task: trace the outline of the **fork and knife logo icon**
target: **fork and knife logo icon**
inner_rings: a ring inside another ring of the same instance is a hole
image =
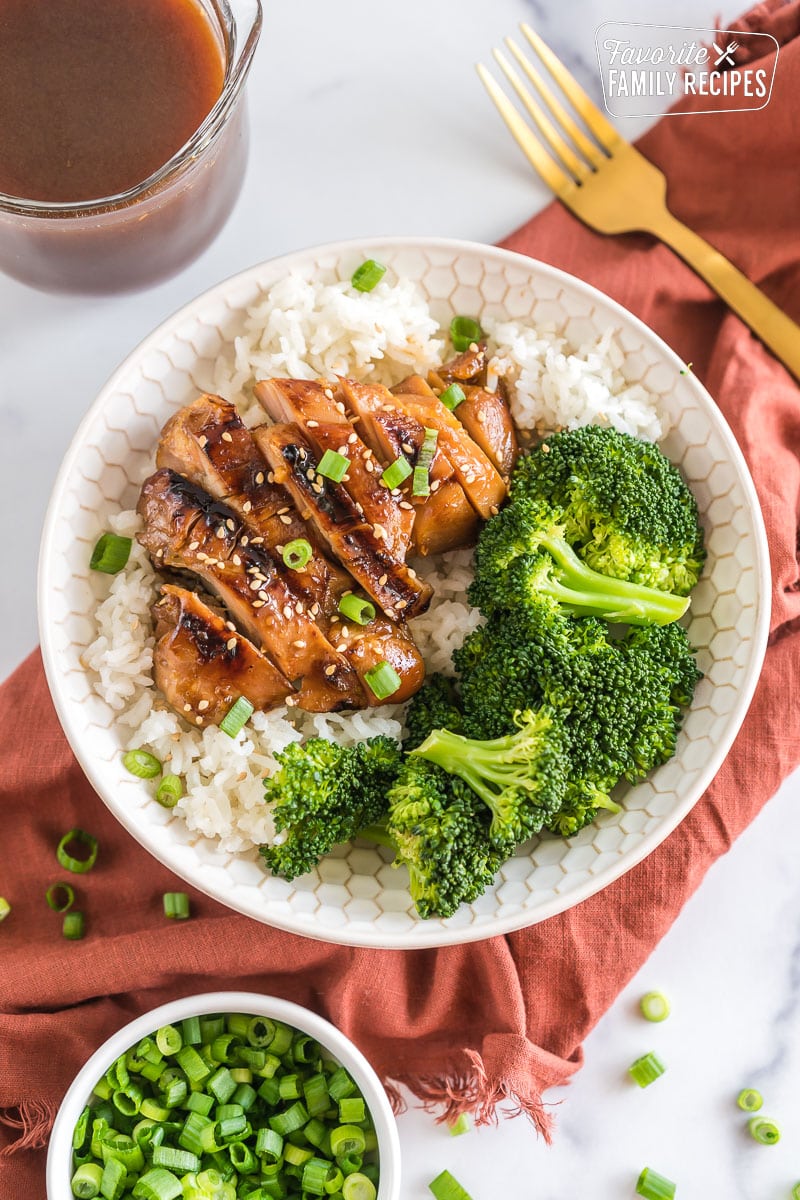
[[[736,41],[732,41],[722,50],[715,41],[712,44],[714,50],[718,56],[714,64],[716,69],[723,65],[731,66],[735,65],[734,55],[739,46]]]

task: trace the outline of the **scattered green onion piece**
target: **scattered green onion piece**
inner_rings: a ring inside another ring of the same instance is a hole
[[[90,569],[109,574],[116,574],[126,566],[130,555],[132,544],[132,538],[104,532],[98,540],[93,550],[90,560]]]
[[[430,466],[434,457],[438,441],[438,430],[424,427],[424,438],[417,457],[417,464],[426,468]]]
[[[340,483],[343,479],[350,465],[350,460],[345,456],[335,451],[328,449],[324,453],[317,467],[317,474],[329,479],[333,482]]]
[[[351,278],[351,286],[360,292],[370,292],[381,280],[386,272],[386,267],[374,259],[368,259],[363,262],[354,272]]]
[[[342,1125],[333,1129],[330,1134],[331,1150],[335,1158],[341,1158],[353,1154],[362,1154],[365,1148],[365,1142],[364,1131],[354,1125]]]
[[[355,1153],[340,1156],[337,1161],[344,1175],[347,1176],[357,1172],[360,1172],[363,1164],[363,1157]]]
[[[310,1116],[318,1116],[326,1112],[330,1108],[331,1102],[324,1074],[316,1073],[304,1081],[303,1086],[304,1100]]]
[[[119,1113],[128,1117],[135,1116],[139,1111],[144,1098],[142,1088],[134,1082],[129,1082],[125,1085],[114,1091],[112,1095],[112,1103]]]
[[[280,1159],[283,1148],[283,1137],[273,1129],[263,1127],[258,1130],[256,1142],[256,1153],[272,1162],[276,1162]]]
[[[470,1131],[471,1127],[471,1121],[468,1113],[461,1113],[456,1120],[449,1125],[449,1129],[451,1136],[460,1136]]]
[[[92,1110],[89,1106],[85,1106],[76,1124],[72,1137],[72,1144],[73,1150],[78,1151],[82,1150],[88,1139],[89,1130],[88,1126],[89,1120],[92,1115]]]
[[[142,1102],[140,1108],[140,1115],[148,1119],[158,1122],[165,1122],[170,1120],[171,1114],[169,1109],[159,1103],[151,1097],[146,1097]]]
[[[364,673],[364,679],[375,696],[379,701],[394,695],[400,688],[403,681],[391,665],[384,659]]]
[[[65,914],[62,925],[62,934],[65,939],[70,940],[79,940],[83,938],[84,934],[84,918],[83,913],[74,910]]]
[[[236,1090],[236,1085],[229,1071],[226,1067],[222,1066],[211,1076],[206,1085],[207,1089],[212,1093],[220,1104],[226,1104]]]
[[[642,996],[640,1003],[640,1009],[645,1019],[652,1022],[661,1022],[669,1016],[671,1010],[669,1000],[661,992],[651,991]]]
[[[128,1172],[123,1164],[118,1159],[108,1158],[104,1165],[100,1187],[100,1193],[104,1200],[120,1200],[126,1184]]]
[[[150,751],[139,748],[128,751],[123,757],[122,762],[126,770],[131,774],[141,779],[147,779],[154,778],[162,772],[162,764]]]
[[[374,605],[369,601],[350,592],[342,596],[338,604],[338,610],[343,616],[361,626],[365,626],[375,619],[376,611]]]
[[[180,1173],[189,1172],[196,1172],[200,1169],[201,1163],[199,1156],[189,1151],[161,1145],[157,1145],[153,1151],[152,1162],[154,1167],[164,1167]]]
[[[98,850],[98,842],[93,836],[75,827],[63,836],[56,849],[56,856],[60,865],[66,869],[79,874],[86,873],[91,870],[96,861]],[[76,858],[68,852],[68,848],[74,843],[88,848],[88,852],[85,858]]]
[[[163,1088],[163,1097],[164,1106],[169,1109],[173,1109],[183,1104],[187,1096],[188,1090],[188,1086],[185,1078],[176,1078],[169,1081]]]
[[[746,1088],[741,1091],[737,1098],[737,1104],[740,1109],[746,1112],[757,1112],[763,1105],[763,1098],[761,1094],[758,1090],[751,1088]]]
[[[203,1040],[199,1018],[195,1016],[183,1019],[181,1023],[181,1030],[184,1046],[193,1046],[202,1044]]]
[[[354,1125],[365,1120],[365,1106],[363,1098],[359,1096],[343,1098],[339,1103],[339,1119],[342,1125]]]
[[[353,1094],[356,1090],[356,1085],[344,1067],[338,1067],[331,1076],[328,1082],[328,1089],[331,1099],[337,1104],[344,1098]]]
[[[99,1195],[103,1173],[103,1169],[97,1163],[86,1163],[79,1167],[72,1177],[71,1186],[73,1195],[81,1200],[92,1200]]]
[[[279,1081],[279,1094],[281,1099],[286,1100],[290,1100],[299,1099],[301,1095],[301,1084],[297,1074],[286,1074],[281,1077]]]
[[[776,1123],[770,1119],[758,1117],[752,1117],[748,1123],[748,1128],[751,1135],[757,1142],[763,1145],[775,1145],[780,1139],[780,1130]]]
[[[243,1108],[245,1112],[248,1112],[255,1102],[257,1098],[257,1094],[254,1088],[251,1086],[249,1081],[244,1081],[239,1078],[243,1073],[253,1078],[249,1071],[244,1072],[240,1069],[232,1069],[231,1074],[238,1085],[232,1099]]]
[[[375,1200],[377,1193],[374,1183],[365,1175],[359,1172],[355,1172],[345,1177],[342,1187],[342,1194],[345,1200]]]
[[[167,1169],[159,1167],[155,1167],[141,1175],[134,1186],[133,1193],[134,1200],[178,1200],[183,1194],[183,1188],[179,1179]]]
[[[319,1046],[311,1036],[301,1035],[294,1039],[293,1048],[293,1056],[296,1063],[307,1064],[314,1062],[319,1057]]]
[[[252,1149],[245,1142],[240,1141],[229,1144],[228,1151],[234,1169],[240,1174],[248,1174],[254,1171],[257,1165],[257,1161]]]
[[[284,1147],[284,1161],[296,1167],[302,1167],[309,1160],[313,1157],[313,1152],[306,1147],[287,1142]]]
[[[155,797],[157,801],[161,806],[169,809],[173,808],[182,797],[184,793],[183,784],[179,776],[172,774],[167,774],[162,778],[157,789]]]
[[[466,398],[465,393],[458,383],[453,383],[440,394],[439,399],[450,411],[454,411]]]
[[[666,1069],[664,1064],[656,1054],[650,1052],[634,1061],[629,1068],[629,1074],[638,1085],[643,1088],[649,1085],[662,1075]]]
[[[335,1193],[342,1195],[341,1191],[344,1180],[344,1176],[340,1168],[337,1167],[335,1171],[329,1178],[325,1185],[325,1191],[329,1196]],[[377,1183],[377,1177],[371,1181]]]
[[[0,923],[11,913],[11,905],[4,897],[0,897]]]
[[[479,343],[483,337],[483,332],[477,321],[467,316],[456,316],[451,320],[450,331],[451,340],[455,349],[460,353],[468,350],[473,343]]]
[[[412,467],[406,458],[401,455],[390,464],[384,471],[381,477],[381,481],[388,489],[392,490],[399,487],[412,473]]]
[[[791,1200],[800,1200],[800,1182],[797,1182],[793,1188],[791,1194]]]
[[[254,706],[245,697],[241,696],[233,704],[220,723],[219,728],[230,737],[236,737],[254,711]]]
[[[111,1130],[106,1130],[101,1139],[101,1153],[104,1160],[111,1158],[118,1159],[129,1172],[138,1172],[144,1168],[144,1158],[140,1147],[129,1135]]]
[[[67,883],[59,882],[51,885],[47,890],[46,895],[46,900],[49,907],[56,912],[62,914],[68,912],[74,902],[75,896],[73,888]]]
[[[470,1196],[462,1186],[449,1171],[444,1170],[428,1185],[436,1200],[471,1200]]]
[[[306,566],[312,556],[312,546],[305,538],[299,538],[293,540],[284,546],[282,557],[284,564],[292,570],[299,570]]]
[[[176,892],[163,894],[163,907],[165,916],[172,919],[187,919],[190,915],[190,907],[188,895],[182,892]]]
[[[297,1101],[281,1113],[271,1116],[268,1120],[270,1127],[284,1137],[301,1128],[308,1122],[309,1114],[306,1108],[300,1101]]]
[[[312,1156],[304,1164],[302,1178],[302,1187],[303,1191],[312,1195],[323,1196],[327,1194],[327,1184],[338,1169],[328,1160]]]
[[[418,497],[428,496],[430,492],[429,468],[416,466],[413,473],[412,488],[412,495]]]
[[[156,1033],[155,1039],[158,1050],[165,1056],[170,1056],[175,1054],[183,1047],[183,1039],[179,1030],[174,1025],[167,1025],[159,1029]]]
[[[639,1177],[636,1187],[636,1194],[647,1200],[673,1200],[676,1192],[676,1184],[650,1168],[644,1168]]]

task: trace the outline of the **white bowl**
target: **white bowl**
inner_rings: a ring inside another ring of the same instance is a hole
[[[211,1014],[244,1013],[278,1020],[313,1037],[350,1073],[358,1086],[372,1117],[377,1137],[380,1173],[377,1200],[399,1200],[401,1172],[399,1139],[395,1119],[384,1088],[368,1061],[348,1038],[332,1024],[306,1008],[279,998],[246,992],[215,992],[183,997],[151,1010],[121,1028],[95,1051],[78,1073],[61,1103],[49,1142],[46,1169],[47,1200],[74,1200],[70,1184],[71,1177],[72,1133],[96,1083],[117,1058],[144,1037],[165,1025],[175,1023],[189,1017]]]
[[[347,944],[406,948],[466,942],[513,931],[567,909],[613,881],[654,849],[692,808],[722,764],[750,703],[765,651],[770,607],[770,579],[766,538],[755,489],[736,441],[710,396],[676,356],[646,325],[595,289],[557,269],[507,251],[470,243],[429,239],[370,239],[300,252],[247,270],[196,299],[148,337],[109,380],[79,428],[55,485],[43,535],[39,587],[40,631],[46,672],[57,711],[73,749],[96,791],[123,825],[157,858],[195,887],[244,914],[299,934]],[[680,465],[697,498],[707,535],[708,563],[692,599],[690,633],[704,673],[682,731],[675,757],[627,794],[622,814],[605,814],[569,842],[549,837],[530,843],[501,869],[494,888],[447,920],[420,921],[413,908],[403,870],[394,870],[379,849],[340,846],[310,875],[291,883],[269,875],[253,854],[225,854],[152,799],[152,788],[127,774],[121,764],[122,741],[113,711],[96,695],[80,656],[93,638],[93,613],[107,583],[88,569],[90,551],[112,512],[133,506],[162,424],[176,408],[210,385],[211,369],[223,343],[235,335],[248,306],[291,269],[309,273],[337,267],[346,277],[364,257],[374,257],[417,281],[438,319],[448,322],[454,311],[554,323],[577,344],[611,327],[626,356],[623,370],[629,381],[640,380],[657,396],[669,430],[661,446]]]

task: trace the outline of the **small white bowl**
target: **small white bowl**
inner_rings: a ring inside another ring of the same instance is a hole
[[[322,1045],[351,1073],[363,1096],[372,1118],[377,1137],[380,1172],[377,1200],[400,1200],[400,1145],[395,1119],[381,1082],[367,1060],[349,1039],[333,1025],[308,1009],[280,998],[247,992],[214,992],[183,997],[152,1010],[124,1026],[99,1047],[80,1070],[64,1097],[56,1118],[49,1144],[46,1171],[47,1200],[74,1200],[70,1184],[71,1176],[72,1132],[95,1084],[118,1057],[145,1036],[167,1024],[172,1024],[189,1017],[211,1014],[244,1013],[278,1020],[312,1037]]]

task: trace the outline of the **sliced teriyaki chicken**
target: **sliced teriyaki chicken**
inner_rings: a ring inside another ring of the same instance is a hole
[[[425,675],[425,665],[418,648],[404,629],[380,613],[367,626],[360,626],[343,618],[331,625],[329,636],[337,649],[355,669],[367,691],[370,707],[403,702],[411,697],[422,685]],[[380,701],[372,692],[364,677],[369,669],[387,661],[401,679],[400,689]]]
[[[399,488],[395,496],[380,480],[385,467],[403,454],[402,449],[381,462],[376,458],[374,449],[366,445],[347,416],[343,402],[336,399],[332,388],[317,381],[277,378],[258,382],[254,389],[255,396],[275,422],[297,424],[320,457],[329,449],[345,456],[349,461],[346,478],[343,483],[352,498],[360,507],[367,524],[377,525],[385,531],[384,543],[386,550],[400,561],[404,561],[409,550],[414,520],[414,508],[403,500]]]
[[[272,661],[297,690],[294,701],[308,711],[331,711],[345,707],[362,707],[368,702],[355,672],[343,656],[335,651],[309,613],[307,598],[293,586],[290,570],[261,544],[259,536],[252,538],[232,509],[215,500],[195,484],[168,469],[161,469],[144,482],[137,510],[145,521],[139,540],[159,565],[193,573],[222,601],[236,624]]]
[[[309,520],[336,557],[390,618],[406,620],[424,611],[430,602],[431,588],[419,580],[403,562],[398,561],[386,551],[381,529],[366,522],[346,488],[318,474],[319,457],[298,426],[292,423],[258,427],[253,432],[257,445],[270,463],[276,482],[286,488],[302,516]]]
[[[270,469],[234,406],[218,396],[205,394],[179,410],[165,425],[160,436],[156,459],[157,467],[169,469],[193,481],[215,498],[224,502],[263,539],[266,549],[280,554],[287,543],[299,538],[307,540],[312,548],[311,557],[302,569],[295,571],[294,583],[324,614],[335,610],[339,597],[352,585],[349,576],[321,552],[285,491],[270,479]]]
[[[163,585],[161,597],[151,608],[155,622],[154,677],[156,684],[173,708],[190,723],[200,726],[219,724],[239,696],[244,696],[257,710],[266,711],[285,701],[293,689],[273,663],[227,621],[192,592],[174,585]]]
[[[412,532],[412,550],[421,555],[429,555],[473,543],[477,532],[478,519],[445,454],[438,445],[429,471],[431,494],[426,497],[413,496],[409,484],[403,490],[404,502],[413,505],[415,516]],[[397,405],[391,392],[382,386],[360,383],[350,379],[342,379],[341,393],[347,405],[356,416],[361,426],[364,439],[377,455],[389,462],[404,454],[413,467],[426,434],[423,425]]]
[[[483,387],[487,382],[487,348],[484,342],[479,342],[440,366],[431,374],[437,376],[443,388],[453,382],[468,383]]]

